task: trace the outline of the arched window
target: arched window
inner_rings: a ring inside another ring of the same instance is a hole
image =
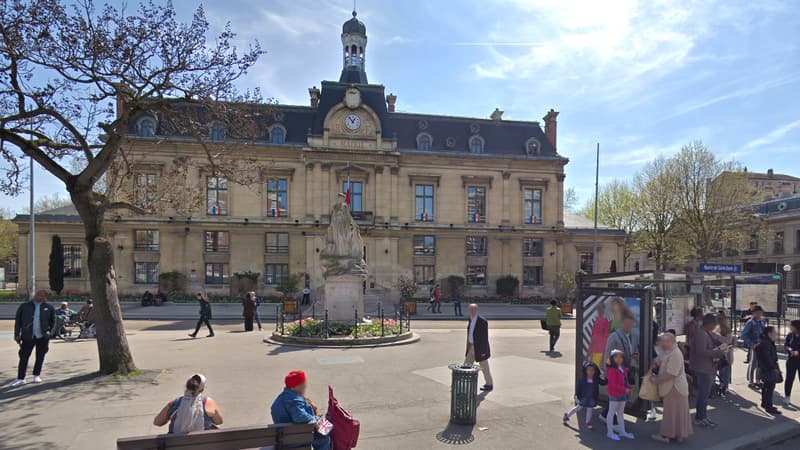
[[[214,125],[211,130],[210,136],[210,140],[215,141],[222,141],[225,139],[225,135],[224,128],[220,125]]]
[[[478,154],[483,153],[484,145],[484,141],[479,137],[474,135],[469,142],[469,146],[470,152],[474,154]]]
[[[151,137],[155,136],[156,124],[154,119],[150,117],[145,117],[140,120],[138,126],[139,135],[143,137]]]
[[[286,133],[285,129],[281,126],[276,125],[271,128],[269,133],[270,143],[275,144],[281,144],[285,143],[285,137]]]
[[[534,138],[530,138],[526,143],[525,149],[528,156],[532,156],[540,154],[540,143]]]
[[[424,151],[430,151],[432,147],[432,136],[427,133],[420,133],[417,137],[417,149]]]

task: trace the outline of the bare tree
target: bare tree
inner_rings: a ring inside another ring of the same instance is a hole
[[[262,52],[257,42],[240,54],[232,43],[235,36],[229,26],[211,42],[205,39],[210,26],[199,7],[189,23],[180,23],[170,2],[163,6],[143,2],[133,15],[108,5],[97,9],[90,0],[81,0],[70,6],[59,0],[20,1],[0,0],[0,152],[7,167],[0,186],[3,192],[14,195],[20,191],[20,175],[25,157],[30,157],[64,183],[84,225],[92,296],[96,304],[97,340],[101,373],[129,373],[135,369],[121,319],[112,249],[104,227],[105,212],[115,208],[139,209],[114,197],[112,191],[120,182],[108,182],[104,193],[94,188],[106,172],[114,174],[114,180],[123,180],[137,156],[126,152],[127,135],[141,114],[153,114],[167,132],[200,142],[213,172],[223,174],[247,164],[226,154],[224,146],[208,143],[209,123],[220,123],[232,138],[244,143],[254,132],[258,106],[258,93],[238,93],[233,83],[249,70]],[[78,156],[83,162],[70,170],[68,165]]]
[[[760,234],[758,218],[753,217],[750,207],[758,201],[757,193],[751,184],[746,173],[741,170],[736,162],[721,161],[698,140],[683,147],[680,153],[671,158],[672,169],[675,179],[675,193],[680,212],[679,225],[682,237],[690,247],[695,256],[702,261],[721,254],[725,246],[741,247],[751,236]]]

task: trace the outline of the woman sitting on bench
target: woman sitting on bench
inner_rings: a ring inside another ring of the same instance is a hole
[[[223,423],[223,418],[219,408],[214,400],[202,394],[206,383],[206,377],[201,374],[194,374],[186,383],[186,390],[183,396],[169,402],[154,419],[153,423],[157,426],[162,426],[169,423],[169,433],[186,433],[214,429]]]

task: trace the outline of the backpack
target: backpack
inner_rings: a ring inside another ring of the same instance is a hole
[[[348,450],[357,446],[358,439],[360,431],[360,422],[353,417],[350,411],[339,405],[338,401],[334,396],[332,387],[329,385],[329,399],[328,408],[326,416],[327,420],[333,424],[333,429],[330,434],[331,438],[332,450]]]

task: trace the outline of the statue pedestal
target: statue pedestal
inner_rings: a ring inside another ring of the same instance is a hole
[[[357,309],[359,321],[364,315],[363,284],[362,276],[354,275],[337,275],[326,278],[324,287],[325,295],[325,304],[328,311],[328,320],[332,322],[339,322],[352,324],[355,319],[355,312]]]

